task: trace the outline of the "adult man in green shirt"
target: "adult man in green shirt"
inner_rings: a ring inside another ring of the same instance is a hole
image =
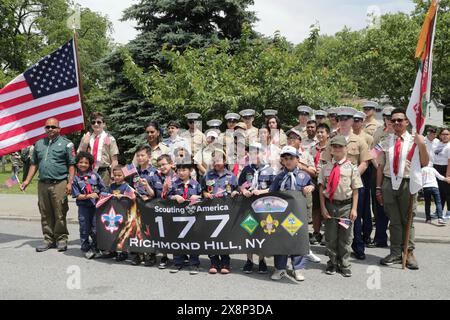
[[[25,190],[39,169],[38,197],[38,204],[41,216],[41,221],[44,238],[44,243],[40,246],[36,248],[36,252],[42,252],[55,247],[61,252],[67,250],[68,232],[67,227],[66,216],[69,208],[67,196],[71,191],[71,186],[75,172],[75,151],[73,143],[64,137],[60,136],[60,129],[59,122],[56,118],[51,118],[46,121],[45,130],[47,137],[38,141],[35,145],[35,147],[31,161],[31,166],[27,178],[21,185],[21,189]]]

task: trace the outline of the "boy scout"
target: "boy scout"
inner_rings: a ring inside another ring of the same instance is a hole
[[[347,160],[345,156],[347,150],[346,146],[347,142],[343,136],[339,135],[331,139],[332,162],[328,162],[321,170],[318,178],[320,201],[322,214],[325,221],[325,235],[329,260],[327,264],[326,273],[330,275],[335,274],[337,269],[341,272],[343,276],[348,277],[352,275],[350,268],[349,256],[351,251],[352,235],[353,228],[350,227],[348,221],[354,221],[357,215],[358,197],[358,189],[362,187],[362,182],[357,167]]]
[[[41,217],[42,228],[44,236],[44,244],[36,248],[36,252],[42,252],[57,246],[58,251],[62,252],[67,250],[68,233],[66,217],[69,208],[68,203],[67,195],[71,193],[71,188],[75,172],[75,151],[73,143],[64,137],[60,136],[60,129],[59,122],[56,118],[51,118],[46,121],[45,130],[47,137],[40,140],[36,143],[31,162],[31,166],[27,177],[20,187],[23,191],[28,186],[36,173],[39,169],[38,198],[38,204]]]
[[[387,214],[390,220],[389,231],[390,229],[390,254],[386,257],[380,260],[380,264],[385,265],[390,265],[398,263],[402,263],[402,250],[406,244],[408,248],[406,260],[406,267],[410,269],[415,270],[419,268],[417,261],[413,253],[415,246],[414,224],[411,223],[409,243],[405,244],[404,242],[407,224],[408,208],[411,199],[412,211],[414,216],[416,212],[416,206],[417,196],[410,194],[409,183],[411,165],[408,155],[414,143],[417,145],[419,152],[421,167],[427,166],[429,158],[423,135],[411,135],[407,130],[409,122],[406,116],[405,110],[397,108],[392,111],[391,118],[395,134],[389,136],[380,142],[382,153],[379,158],[379,165],[377,169],[377,178],[376,182],[377,196],[377,201],[384,206]]]
[[[366,118],[364,122],[364,131],[370,135],[371,135],[372,137],[376,130],[381,124],[375,119],[375,114],[377,106],[378,108],[378,103],[373,101],[368,101],[363,105],[363,109],[366,116]]]

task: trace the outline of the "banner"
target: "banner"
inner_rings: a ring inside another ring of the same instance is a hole
[[[179,205],[176,201],[156,199],[145,202],[141,199],[111,198],[97,209],[97,243],[99,249],[111,251],[146,252],[156,252],[178,254],[220,254],[255,253],[267,256],[289,254],[305,255],[309,253],[309,241],[306,200],[301,192],[287,191],[246,198],[242,196],[235,198],[220,198],[202,201],[194,204],[188,202]]]

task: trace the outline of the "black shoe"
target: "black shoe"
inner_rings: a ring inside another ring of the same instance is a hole
[[[57,251],[60,252],[68,251],[67,250],[67,243],[65,242],[61,242],[59,243],[58,243],[57,247]]]
[[[353,252],[352,251],[351,256],[352,256],[357,259],[360,260],[364,260],[366,259],[366,255],[363,253],[361,254]]]
[[[386,243],[378,243],[374,241],[373,241],[369,244],[365,246],[368,248],[384,248],[388,247],[388,244]]]
[[[317,234],[315,233],[314,232],[311,236],[311,233],[309,239],[310,245],[315,245],[319,243],[319,242],[317,238]]]
[[[141,264],[143,260],[142,256],[140,255],[142,254],[135,254],[135,255],[132,260],[131,263],[133,266],[137,266]]]
[[[175,265],[170,269],[170,273],[177,273],[184,267],[181,265]]]
[[[160,269],[166,269],[170,262],[169,258],[165,256],[164,255],[161,259],[161,261],[158,267]]]
[[[340,273],[345,277],[351,277],[352,275],[352,273],[350,269],[346,268],[347,269],[340,269]]]
[[[125,252],[119,252],[116,257],[116,261],[119,262],[125,261],[128,257],[128,254]]]
[[[117,257],[117,252],[114,252],[104,251],[99,254],[101,254],[101,258],[104,259],[114,258]]]
[[[336,266],[332,265],[328,265],[326,269],[325,273],[329,275],[333,275],[336,274]]]
[[[190,265],[189,256],[187,255],[183,255],[183,260],[184,258],[183,262],[185,266],[189,266]]]
[[[56,248],[56,247],[55,243],[45,242],[43,244],[35,248],[36,252],[44,252],[50,249],[55,248]]]
[[[369,236],[368,238],[366,238],[363,240],[365,245],[367,246],[368,245],[372,242],[372,240]]]
[[[156,255],[154,254],[145,254],[144,257],[144,264],[146,267],[150,267],[155,265],[156,263]]]
[[[244,273],[249,274],[251,274],[253,271],[253,265],[254,265],[252,261],[248,260],[247,261],[243,268]]]
[[[199,266],[195,265],[194,266],[190,266],[190,272],[189,270],[190,275],[195,275],[199,273]]]
[[[400,257],[390,254],[384,258],[380,260],[380,264],[383,265],[389,266],[395,264],[402,264],[402,259],[400,255]]]
[[[258,273],[261,274],[266,274],[268,273],[268,269],[266,264],[265,261],[266,260],[261,260],[259,263],[258,269]]]
[[[89,260],[94,258],[96,254],[95,251],[93,251],[92,249],[86,252],[85,253],[85,258]]]

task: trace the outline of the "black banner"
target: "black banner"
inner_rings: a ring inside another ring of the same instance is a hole
[[[293,254],[304,255],[309,254],[308,224],[305,197],[299,192],[290,191],[273,193],[249,198],[241,196],[234,198],[220,198],[192,203],[179,204],[175,201],[155,199],[145,202],[140,199],[132,200],[128,198],[112,198],[97,210],[97,240],[99,249],[113,251],[144,252],[157,252],[177,254],[213,254],[254,253],[268,256],[273,255]]]

